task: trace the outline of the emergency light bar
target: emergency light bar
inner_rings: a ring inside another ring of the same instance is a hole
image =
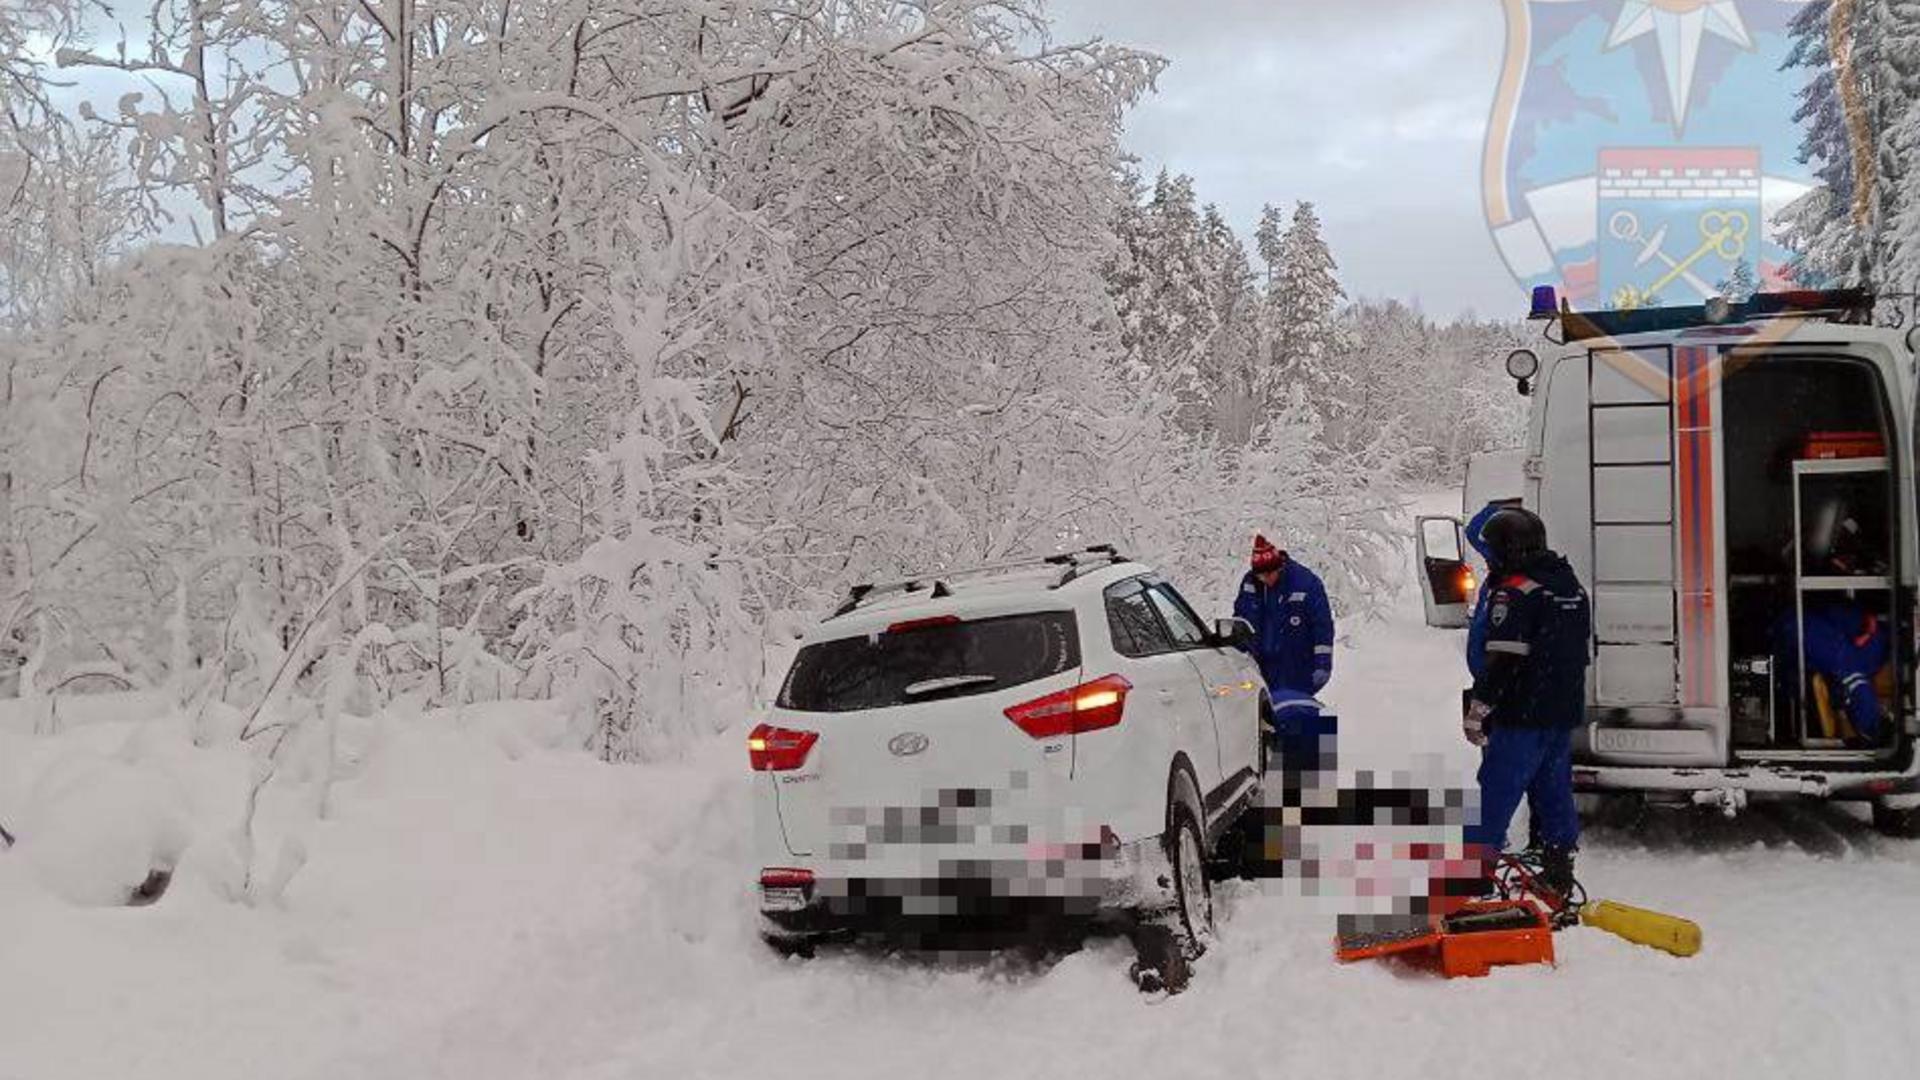
[[[1869,322],[1875,303],[1874,294],[1862,289],[1804,290],[1756,294],[1743,304],[1720,300],[1698,306],[1648,308],[1620,311],[1586,312],[1565,312],[1560,316],[1566,343],[1602,338],[1725,325],[1759,319],[1782,317],[1825,317],[1838,322]]]

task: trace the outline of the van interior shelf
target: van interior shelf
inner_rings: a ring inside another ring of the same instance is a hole
[[[1799,588],[1805,592],[1828,591],[1887,590],[1892,588],[1891,580],[1882,574],[1869,576],[1817,576],[1800,578]]]

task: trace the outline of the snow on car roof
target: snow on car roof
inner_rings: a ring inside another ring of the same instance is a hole
[[[1024,567],[984,577],[961,578],[945,584],[949,594],[936,599],[930,595],[936,575],[927,575],[928,587],[911,592],[895,593],[869,601],[845,615],[824,619],[803,636],[804,644],[873,634],[905,619],[951,615],[971,619],[1031,611],[1068,610],[1085,591],[1104,588],[1119,580],[1151,572],[1151,568],[1137,562],[1124,561],[1086,570],[1061,587],[1053,588],[1065,571],[1059,566]]]

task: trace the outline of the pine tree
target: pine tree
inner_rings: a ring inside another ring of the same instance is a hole
[[[1800,163],[1811,166],[1819,186],[1782,212],[1786,246],[1796,253],[1787,270],[1796,281],[1811,285],[1851,283],[1857,275],[1858,239],[1852,216],[1855,181],[1853,140],[1849,130],[1830,33],[1833,0],[1812,0],[1796,14],[1788,29],[1793,44],[1781,70],[1810,69],[1810,79],[1800,92],[1801,103],[1792,118],[1805,129],[1798,155]]]
[[[1870,218],[1871,241],[1866,252],[1876,286],[1884,293],[1911,293],[1920,289],[1920,0],[1872,0],[1866,4],[1861,24],[1861,50],[1872,95],[1871,118],[1876,137],[1876,183]]]
[[[1841,11],[1834,0],[1818,0],[1805,6],[1789,25],[1794,44],[1783,67],[1812,69],[1794,119],[1805,127],[1799,160],[1813,166],[1820,185],[1781,214],[1787,246],[1797,253],[1788,270],[1808,284],[1873,284],[1884,292],[1912,290],[1920,253],[1914,252],[1915,188],[1920,176],[1920,22],[1920,0],[1837,0],[1848,7]],[[1847,31],[1846,41],[1832,40],[1836,26]]]
[[[1752,264],[1743,257],[1737,261],[1727,278],[1717,283],[1716,288],[1720,296],[1736,303],[1743,303],[1752,298],[1758,288]]]
[[[1255,234],[1257,252],[1266,269],[1265,287],[1271,291],[1278,276],[1278,269],[1283,260],[1283,242],[1285,230],[1285,220],[1280,210],[1271,204],[1265,204]]]
[[[1916,161],[1916,148],[1907,136],[1915,110],[1920,109],[1920,0],[1861,0],[1856,30],[1856,64],[1867,94],[1868,126],[1874,137],[1874,183],[1867,200],[1866,236],[1862,251],[1866,278],[1884,291],[1899,291],[1912,285],[1890,280],[1908,260],[1907,251],[1920,241],[1903,234],[1900,226],[1917,194],[1914,189],[1920,178],[1920,161]]]
[[[1242,242],[1214,205],[1208,205],[1203,212],[1203,263],[1207,278],[1214,333],[1198,364],[1198,397],[1207,404],[1213,428],[1228,445],[1243,445],[1251,439],[1256,418],[1254,394],[1259,352],[1259,296],[1253,287],[1254,273]]]
[[[1266,297],[1266,366],[1262,373],[1261,403],[1269,407],[1278,400],[1283,386],[1298,385],[1318,407],[1327,408],[1339,376],[1330,362],[1337,344],[1337,313],[1346,296],[1337,279],[1337,266],[1321,232],[1320,222],[1310,201],[1298,203],[1276,254],[1274,282]]]

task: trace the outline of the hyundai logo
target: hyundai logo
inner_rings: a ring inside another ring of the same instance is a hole
[[[894,736],[886,746],[892,755],[899,757],[913,756],[924,752],[931,742],[926,735],[916,732],[907,732]]]

